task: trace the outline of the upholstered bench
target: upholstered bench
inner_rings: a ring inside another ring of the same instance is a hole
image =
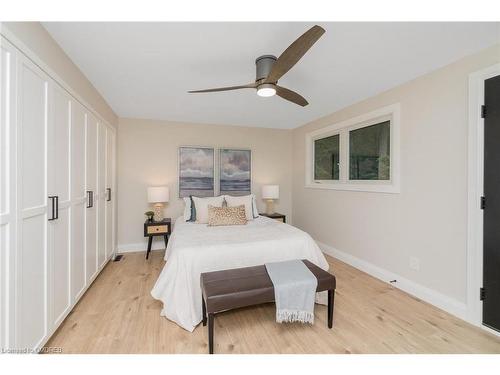
[[[271,302],[275,301],[274,287],[264,265],[203,273],[201,273],[201,280],[203,315],[203,326],[206,326],[208,320],[209,353],[213,355],[214,314],[238,308]],[[328,306],[327,310],[328,322],[328,327],[332,329],[333,323],[334,295],[336,284],[335,276],[320,268],[307,260],[302,261],[316,277],[318,281],[317,292],[328,291]]]

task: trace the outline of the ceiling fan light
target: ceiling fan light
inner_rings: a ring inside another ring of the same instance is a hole
[[[276,94],[276,90],[273,84],[263,84],[257,87],[257,95],[258,95],[262,97],[270,97],[275,95]]]

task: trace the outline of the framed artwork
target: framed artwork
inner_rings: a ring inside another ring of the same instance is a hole
[[[179,197],[183,198],[192,195],[200,197],[207,197],[214,196],[214,149],[205,147],[179,147]]]
[[[223,149],[219,149],[219,180],[220,194],[234,195],[234,196],[251,194],[251,150]]]

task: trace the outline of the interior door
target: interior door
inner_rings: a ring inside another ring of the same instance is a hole
[[[47,184],[47,138],[49,131],[49,79],[35,64],[19,54],[18,75],[17,150],[18,195],[17,208],[17,283],[16,291],[17,347],[36,348],[46,339],[48,332],[47,302],[48,298],[47,277],[48,245],[47,240],[47,220],[53,217],[52,207],[49,203]]]
[[[87,199],[86,188],[86,114],[84,108],[79,102],[72,101],[71,142],[71,247],[71,290],[72,302],[78,300],[85,290],[86,285],[86,237],[85,232]]]
[[[97,203],[97,218],[98,226],[97,224],[98,262],[99,267],[103,266],[106,260],[106,224],[105,222],[106,190],[106,127],[103,123],[98,123],[98,161],[97,165],[98,171],[98,178],[97,182],[98,186]]]
[[[14,348],[15,332],[15,272],[11,271],[15,269],[15,254],[16,244],[15,233],[16,203],[15,174],[16,170],[15,163],[15,154],[16,150],[15,139],[16,65],[16,49],[2,37],[0,45],[1,54],[0,67],[0,189],[0,270],[1,276],[0,281],[0,348]]]
[[[111,130],[107,129],[106,136],[106,185],[107,189],[106,206],[106,258],[109,258],[113,254],[114,248],[114,209],[114,171],[115,138],[114,134]]]
[[[500,76],[496,76],[485,81],[484,146],[484,195],[485,199],[484,214],[483,258],[483,286],[484,290],[483,305],[483,324],[500,332],[500,205]]]
[[[86,239],[86,279],[88,285],[93,279],[97,273],[97,221],[96,204],[95,200],[97,188],[97,137],[98,133],[97,122],[94,116],[87,112],[86,131],[86,184],[87,202],[85,219]]]
[[[49,221],[49,228],[50,260],[49,267],[51,298],[51,326],[56,327],[63,320],[71,305],[70,282],[70,235],[71,231],[70,224],[71,205],[70,182],[70,137],[71,115],[71,100],[66,91],[54,83],[52,87],[53,99],[52,103],[53,123],[48,145],[50,154],[49,173],[49,195],[55,198],[55,218]]]

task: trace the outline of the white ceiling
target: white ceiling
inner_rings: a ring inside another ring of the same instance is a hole
[[[251,89],[218,93],[188,94],[188,90],[251,83],[255,78],[255,58],[264,54],[278,55],[292,42],[314,23],[68,23],[43,23],[46,29],[90,80],[120,117],[156,119],[189,122],[283,128],[293,128],[398,85],[499,42],[500,23],[319,23],[327,31],[298,64],[279,81],[281,85],[297,91],[311,103],[303,108],[277,97],[261,98]]]

